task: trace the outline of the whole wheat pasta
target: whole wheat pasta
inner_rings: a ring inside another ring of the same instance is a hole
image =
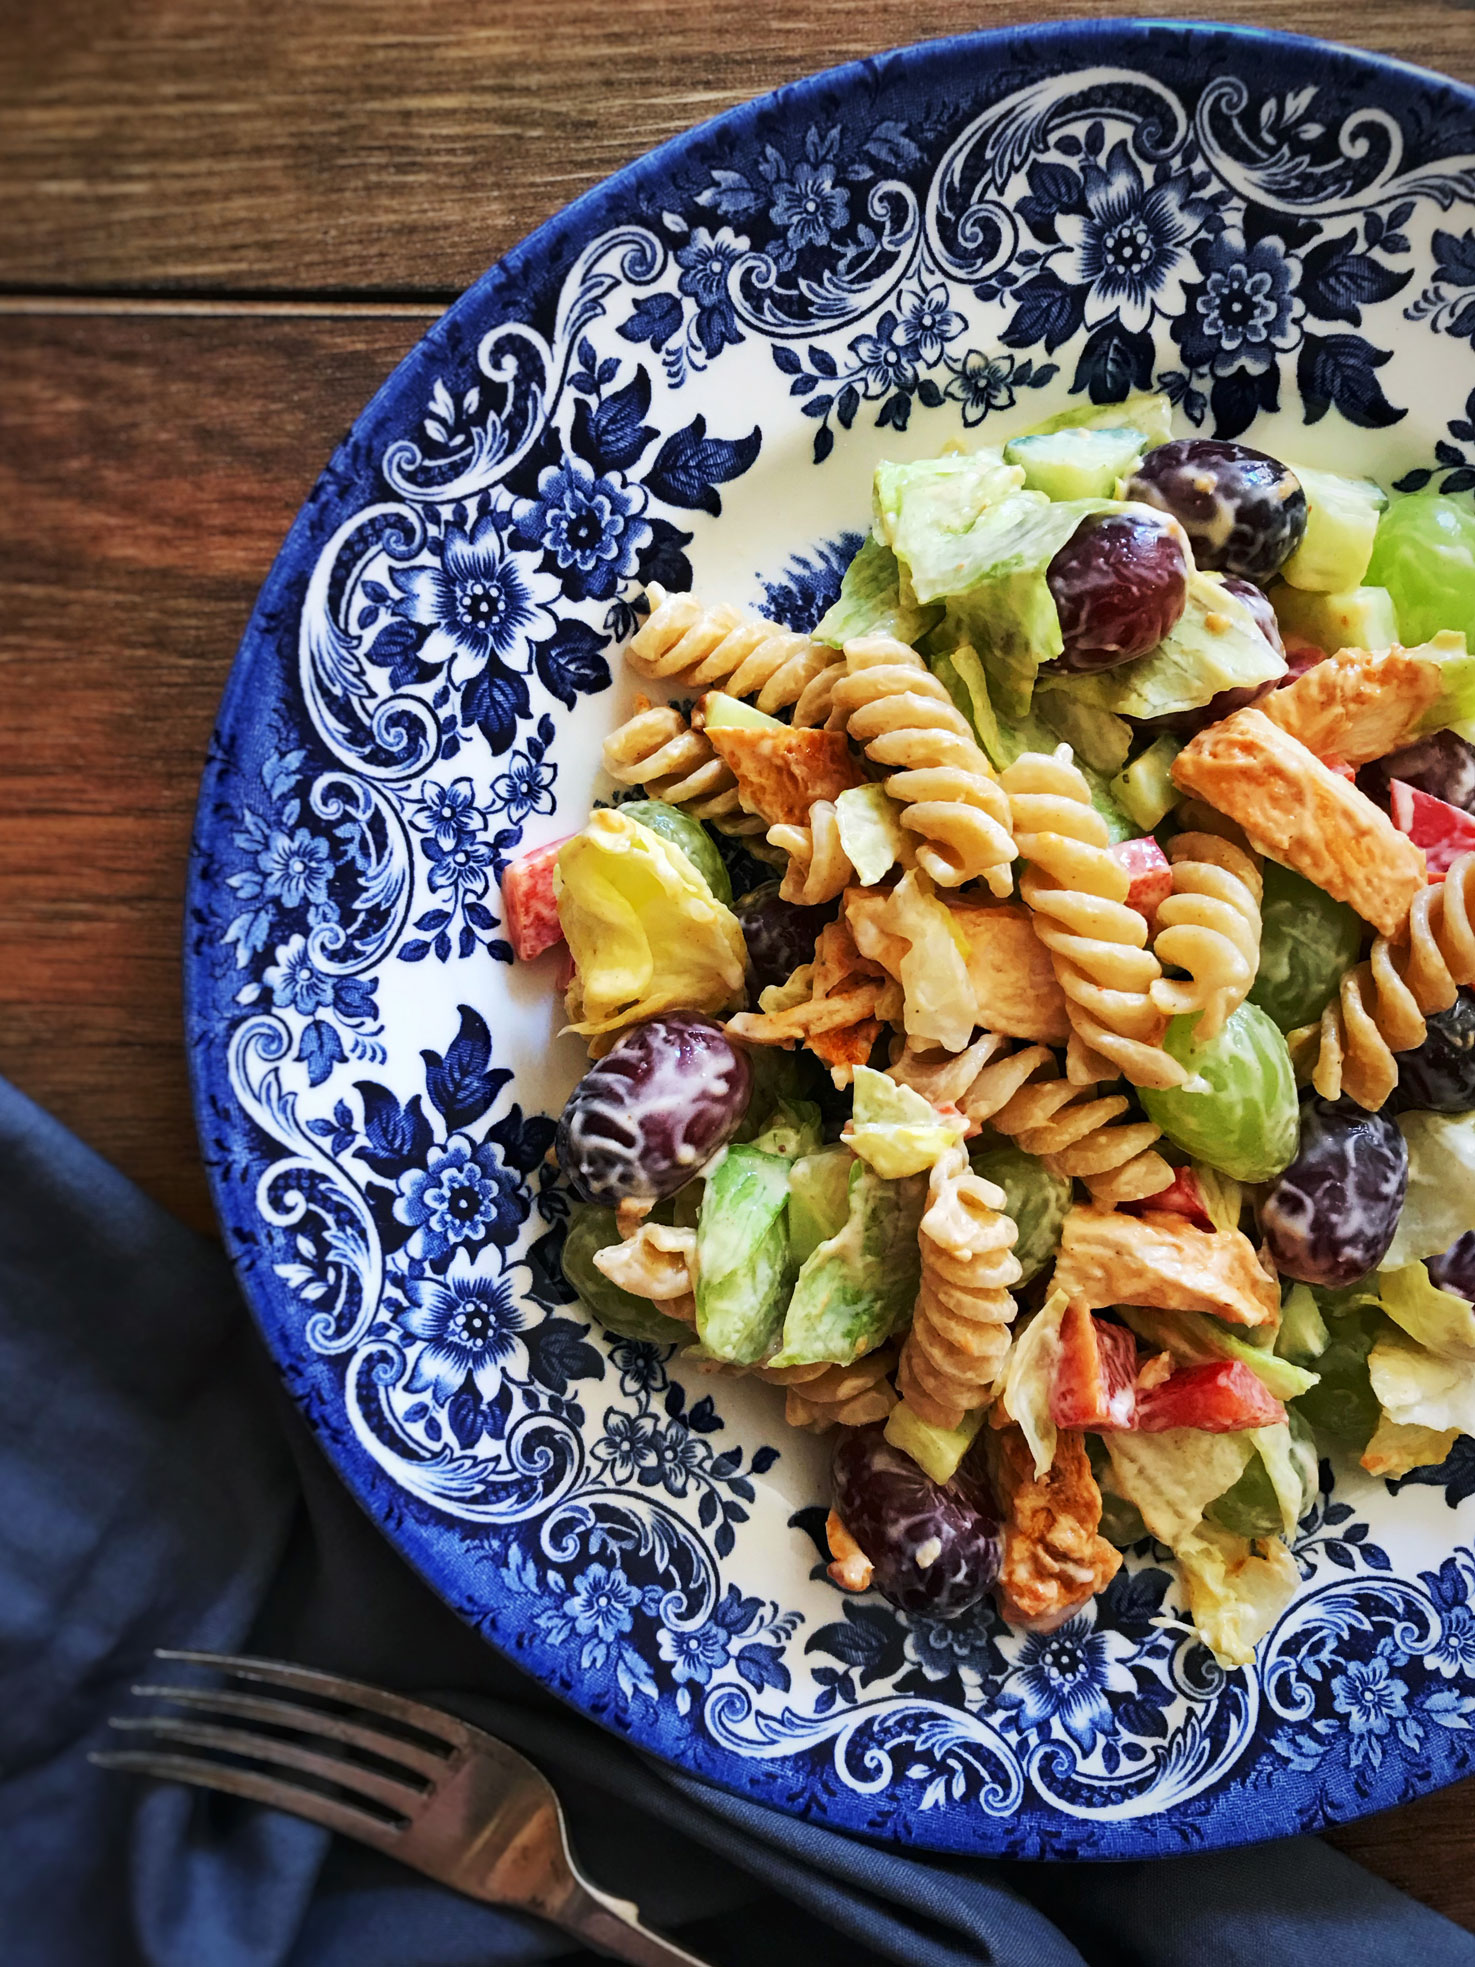
[[[924,1420],[944,1428],[957,1428],[966,1413],[983,1405],[1002,1369],[1017,1305],[1008,1288],[1022,1273],[1012,1248],[1018,1234],[999,1188],[971,1170],[965,1148],[955,1143],[938,1158],[929,1177],[928,1206],[920,1223],[921,1281],[911,1326],[902,1347],[897,1382],[905,1402]]]
[[[1010,893],[1015,846],[1010,831],[1009,804],[969,725],[943,686],[914,651],[891,637],[877,636],[853,640],[845,648],[846,673],[834,685],[831,724],[841,724],[875,764],[887,772],[884,788],[902,806],[901,825],[921,836],[915,858],[937,884],[950,888],[980,877],[996,895]]]
[[[763,831],[763,823],[742,808],[735,777],[703,733],[692,729],[686,717],[673,705],[654,705],[641,696],[632,715],[604,740],[603,769],[621,784],[643,788],[651,797],[686,809],[695,819],[708,821],[732,835],[749,835]]]
[[[833,648],[728,606],[706,607],[694,595],[672,595],[654,582],[646,589],[651,611],[625,649],[628,660],[639,675],[695,690],[717,687],[736,697],[755,697],[758,709],[769,714],[798,705],[808,688],[828,670],[841,671],[841,658]],[[830,706],[821,692],[809,699],[818,716],[794,716],[794,723],[824,723]]]
[[[1122,1119],[1131,1104],[1125,1095],[1073,1084],[1062,1076],[1052,1051],[1038,1044],[997,1056],[1004,1042],[987,1033],[959,1055],[922,1053],[907,1045],[890,1069],[891,1076],[923,1093],[933,1104],[955,1103],[968,1118],[1012,1140],[1062,1178],[1082,1180],[1094,1199],[1105,1204],[1142,1200],[1169,1187],[1173,1171],[1155,1148],[1160,1132],[1149,1120]]]
[[[1033,912],[1037,935],[1050,951],[1074,1031],[1093,1058],[1078,1071],[1101,1076],[1096,1060],[1104,1060],[1135,1084],[1160,1088],[1183,1084],[1186,1071],[1161,1048],[1166,1019],[1153,1000],[1152,989],[1162,976],[1160,961],[1146,946],[1146,918],[1126,903],[1130,884],[1126,870],[1109,854],[1107,825],[1091,804],[1088,784],[1074,765],[1068,744],[1051,754],[1025,753],[1003,773],[1018,849],[1028,864],[1020,879],[1020,893]]]
[[[1459,987],[1475,981],[1475,927],[1470,916],[1475,894],[1475,852],[1460,856],[1451,866],[1443,883],[1420,890],[1410,911],[1407,941],[1396,946],[1381,937],[1374,942],[1368,959],[1347,973],[1315,1030],[1318,1049],[1312,1080],[1318,1093],[1331,1100],[1346,1094],[1370,1111],[1384,1104],[1398,1083],[1397,1054],[1417,1047],[1426,1035],[1426,1017],[1453,1005]]]

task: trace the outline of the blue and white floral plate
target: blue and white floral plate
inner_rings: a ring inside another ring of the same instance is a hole
[[[559,1036],[552,958],[514,969],[499,923],[498,877],[511,856],[578,828],[595,792],[599,742],[630,700],[617,657],[637,583],[651,578],[811,624],[865,526],[874,461],[931,454],[959,435],[994,440],[1071,403],[1164,388],[1188,429],[1255,439],[1290,458],[1458,492],[1475,484],[1475,96],[1429,74],[1305,41],[1211,28],[1118,23],[1003,32],[886,55],[786,89],[678,140],[581,199],[479,281],[391,377],[318,482],[265,585],[230,682],[201,797],[189,921],[189,1016],[200,1126],[230,1247],[279,1368],[342,1475],[402,1553],[472,1623],[543,1682],[629,1739],[714,1781],[842,1828],[929,1846],[1034,1856],[1136,1856],[1266,1837],[1387,1806],[1475,1768],[1475,1442],[1396,1493],[1348,1468],[1330,1472],[1296,1546],[1305,1584],[1249,1671],[1222,1672],[1196,1641],[1169,1571],[1142,1553],[1093,1607],[1050,1638],[918,1620],[834,1591],[817,1568],[826,1448],[785,1428],[773,1389],[692,1375],[649,1346],[606,1340],[560,1280],[565,1200],[544,1158],[582,1051]]]

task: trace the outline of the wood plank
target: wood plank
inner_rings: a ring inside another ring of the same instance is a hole
[[[0,566],[5,567],[6,605],[0,612],[0,751],[0,1070],[189,1221],[206,1227],[211,1217],[188,1104],[180,1009],[182,889],[196,787],[220,692],[256,590],[321,462],[390,368],[423,331],[420,319],[390,313],[376,320],[31,320],[7,322],[0,336]]]
[[[1467,1929],[1475,1932],[1475,1866],[1472,1861],[1471,1821],[1475,1808],[1475,1778],[1469,1778],[1427,1797],[1329,1832],[1327,1840],[1380,1876]]]
[[[135,0],[10,0],[0,67],[0,285],[50,290],[86,288],[454,294],[552,211],[652,145],[754,94],[897,40],[1054,17],[1134,13],[1127,0],[1086,5],[1034,0],[916,0],[903,17],[879,15],[871,0],[705,0],[566,0],[554,15],[541,0],[498,0],[490,7],[452,9],[430,0],[252,0]],[[1400,0],[1396,8],[1325,0],[1178,0],[1175,13],[1346,38],[1475,79],[1475,37],[1459,0]]]

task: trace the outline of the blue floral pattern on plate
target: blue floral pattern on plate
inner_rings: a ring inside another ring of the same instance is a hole
[[[1124,24],[1024,31],[900,53],[797,86],[691,134],[582,200],[473,287],[400,368],[324,473],[264,589],[231,680],[202,791],[189,915],[190,1018],[200,1128],[231,1250],[284,1376],[342,1473],[400,1548],[465,1616],[549,1685],[637,1742],[715,1780],[843,1827],[942,1847],[1054,1856],[1152,1854],[1255,1838],[1381,1807],[1475,1767],[1475,1560],[1468,1549],[1475,1446],[1395,1486],[1329,1467],[1296,1544],[1304,1585],[1249,1671],[1222,1672],[1196,1639],[1163,1551],[1143,1545],[1101,1598],[1050,1636],[1009,1631],[994,1615],[946,1626],[836,1593],[823,1575],[824,1445],[782,1427],[770,1388],[694,1372],[661,1348],[601,1334],[571,1296],[558,1263],[568,1204],[547,1156],[579,1050],[557,1034],[552,958],[514,969],[498,892],[508,861],[579,826],[595,791],[599,741],[631,697],[612,660],[642,581],[750,600],[798,628],[813,625],[865,529],[871,464],[1159,387],[1191,430],[1258,437],[1293,456],[1459,491],[1475,485],[1475,102],[1450,84],[1314,45],[1222,30]]]

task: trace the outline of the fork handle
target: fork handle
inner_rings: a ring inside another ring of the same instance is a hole
[[[583,1886],[570,1895],[554,1916],[558,1925],[597,1952],[632,1963],[634,1967],[708,1967],[706,1963],[642,1925],[635,1904],[617,1899],[590,1886]]]

